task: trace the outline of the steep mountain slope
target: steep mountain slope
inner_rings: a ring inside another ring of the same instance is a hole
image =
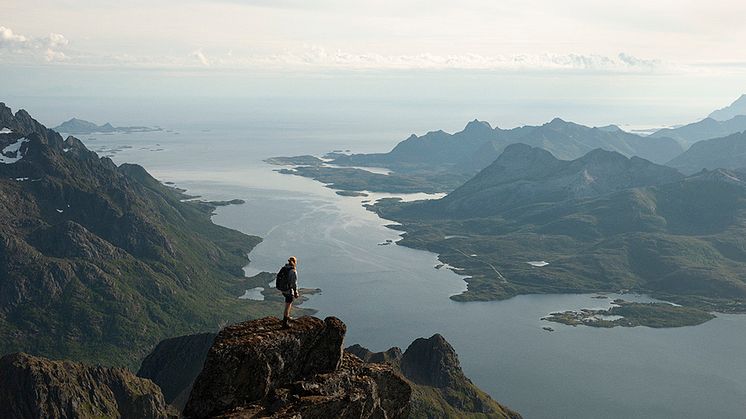
[[[701,121],[676,128],[670,128],[662,129],[650,135],[653,138],[672,138],[687,146],[695,143],[699,141],[728,136],[735,133],[746,131],[746,115],[740,115],[724,121],[719,121],[711,118],[707,118]]]
[[[304,316],[296,321],[291,329],[282,329],[278,319],[272,317],[225,327],[218,335],[204,334],[178,337],[161,342],[143,362],[138,376],[150,378],[163,389],[166,401],[173,401],[180,410],[184,407],[174,395],[187,395],[189,399],[186,416],[208,416],[218,412],[228,412],[226,416],[249,417],[249,413],[275,414],[282,418],[302,410],[311,417],[337,417],[343,411],[351,412],[349,417],[378,417],[381,408],[391,417],[469,417],[520,418],[518,414],[497,403],[473,384],[463,373],[454,348],[440,335],[415,340],[404,353],[397,347],[381,353],[373,353],[357,344],[341,352],[346,326],[336,318],[318,319]],[[347,395],[351,398],[345,403],[336,403]],[[380,390],[368,387],[372,380]],[[318,416],[324,411],[328,416]]]
[[[147,348],[167,336],[212,328],[220,322],[268,312],[271,303],[247,304],[235,298],[243,278],[242,266],[246,263],[246,254],[260,240],[210,223],[212,207],[202,203],[182,202],[186,196],[155,181],[140,165],[117,166],[108,158],[100,158],[72,136],[64,140],[59,134],[42,126],[22,110],[13,115],[4,104],[0,105],[0,150],[4,151],[0,171],[0,353],[24,351],[39,355],[133,366]]]
[[[7,419],[42,418],[111,418],[174,419],[178,417],[177,412],[166,404],[159,388],[150,381],[136,377],[126,369],[92,366],[66,361],[55,361],[16,352],[0,358],[0,417]]]
[[[744,132],[721,138],[716,138],[695,143],[688,150],[667,163],[667,165],[676,168],[682,172],[689,174],[697,172],[703,169],[715,169],[719,168],[736,170],[739,169],[746,169],[746,132]]]
[[[475,120],[471,122],[460,132],[451,134],[440,131],[431,132],[421,137],[413,135],[400,143],[388,153],[382,154],[352,155],[337,155],[333,163],[342,165],[385,166],[401,172],[418,171],[455,170],[466,173],[475,173],[488,165],[498,157],[506,146],[515,143],[523,143],[545,149],[561,159],[572,159],[577,158],[594,149],[599,148],[620,153],[626,156],[638,156],[656,162],[665,162],[684,151],[677,142],[669,138],[646,138],[611,127],[591,128],[569,122],[557,118],[541,126],[527,126],[506,130],[491,127],[488,123]]]
[[[675,181],[684,177],[674,169],[658,165],[636,157],[628,158],[618,153],[597,149],[573,161],[559,160],[546,150],[522,144],[514,144],[507,147],[498,159],[465,184],[438,201],[421,204],[437,215],[455,218],[494,215],[502,211],[537,203],[545,204],[580,198],[591,198],[630,188]]]
[[[742,95],[735,101],[730,105],[724,108],[714,111],[708,117],[719,121],[725,121],[733,118],[740,115],[746,115],[746,94]]]
[[[472,383],[463,373],[455,350],[439,333],[427,339],[419,338],[412,342],[403,354],[399,348],[395,347],[383,352],[374,353],[358,345],[354,345],[345,350],[370,363],[386,363],[398,369],[410,383],[413,389],[411,404],[410,418],[521,418],[519,414],[496,402]]]
[[[465,185],[440,200],[416,203],[383,201],[372,208],[385,218],[400,222],[406,234],[400,244],[426,249],[440,254],[440,259],[470,276],[468,292],[454,298],[460,300],[481,300],[500,299],[524,293],[616,291],[626,289],[645,292],[708,310],[746,312],[746,243],[746,175],[719,169],[684,178],[675,171],[637,159],[628,159],[605,152],[593,152],[572,162],[557,161],[543,151],[514,145],[506,154]]]

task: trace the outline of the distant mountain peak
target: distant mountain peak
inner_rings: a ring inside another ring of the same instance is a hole
[[[552,153],[542,148],[536,147],[521,143],[515,143],[507,146],[495,162],[510,162],[512,165],[519,161],[524,161],[529,159],[533,161],[539,159],[551,161],[558,160]]]
[[[523,143],[514,143],[505,147],[502,154],[513,155],[526,154],[539,152],[543,152],[551,154],[547,151],[543,149],[536,147],[531,146]]]
[[[746,94],[742,94],[741,96],[728,106],[717,110],[711,113],[709,117],[718,121],[725,121],[741,115],[746,115]]]
[[[624,161],[629,160],[629,158],[616,151],[611,151],[599,148],[597,148],[590,151],[585,155],[576,160],[578,161],[591,162],[599,162]]]
[[[489,123],[485,121],[481,121],[476,118],[468,123],[463,130],[463,132],[472,131],[492,131],[493,129]]]

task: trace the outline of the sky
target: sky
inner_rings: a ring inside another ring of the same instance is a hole
[[[725,0],[696,1],[476,0],[397,0],[200,0],[122,1],[100,0],[2,0],[0,14],[0,96],[33,103],[29,98],[72,97],[152,97],[309,98],[430,103],[479,104],[492,110],[514,104],[523,112],[534,104],[547,107],[546,115],[560,113],[564,102],[582,119],[584,105],[589,112],[602,103],[618,110],[605,118],[640,124],[672,124],[707,115],[710,110],[728,104],[746,91],[746,24],[746,2]],[[546,117],[543,111],[524,117],[526,123]],[[506,123],[519,123],[520,115],[506,117]],[[601,114],[586,119],[601,122]]]

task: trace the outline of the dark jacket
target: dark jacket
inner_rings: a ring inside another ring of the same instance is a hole
[[[297,293],[297,281],[298,279],[297,270],[295,269],[288,263],[285,267],[289,268],[288,273],[288,277],[290,289],[286,292],[283,292],[288,294],[292,291],[293,293]]]

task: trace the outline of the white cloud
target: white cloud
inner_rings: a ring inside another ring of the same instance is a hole
[[[69,41],[61,34],[54,33],[50,33],[46,39],[48,46],[53,48],[60,47],[65,47],[68,45]]]
[[[69,42],[63,35],[56,33],[51,33],[45,37],[30,37],[14,33],[13,30],[4,26],[0,26],[0,55],[16,59],[21,61],[28,60],[36,61],[43,60],[48,62],[65,60],[67,57],[63,51],[68,46]]]
[[[426,52],[410,54],[383,54],[375,52],[352,52],[341,49],[331,49],[316,45],[307,45],[277,53],[268,52],[261,54],[237,50],[232,48],[221,52],[199,48],[182,55],[162,55],[143,52],[137,53],[100,53],[75,51],[70,49],[70,42],[63,34],[51,33],[43,37],[19,35],[9,28],[0,25],[0,56],[11,62],[57,63],[64,62],[70,65],[91,66],[110,66],[128,68],[142,67],[175,69],[180,68],[201,68],[234,70],[241,69],[304,71],[314,71],[337,70],[341,71],[378,70],[400,71],[413,70],[468,70],[502,72],[572,72],[638,74],[700,73],[717,71],[705,65],[692,65],[638,57],[627,53],[613,55],[570,53],[566,54],[548,53],[503,54],[477,53],[447,54]],[[741,71],[740,65],[729,68],[720,67],[718,71]]]
[[[27,38],[23,36],[15,34],[11,29],[0,25],[0,47],[4,48],[7,47],[14,47],[20,45],[22,45],[27,42]]]
[[[674,67],[657,60],[642,59],[627,54],[621,53],[614,57],[593,54],[589,55],[577,54],[546,54],[488,55],[470,53],[453,55],[442,55],[427,53],[408,55],[386,55],[371,53],[350,53],[339,50],[329,51],[322,47],[314,46],[298,51],[292,51],[266,57],[257,57],[254,64],[261,65],[312,68],[350,69],[386,69],[390,70],[425,69],[437,70],[441,69],[526,71],[563,70],[571,70],[601,72],[648,73],[660,71],[669,71]]]
[[[204,66],[210,66],[210,61],[207,57],[203,52],[202,49],[200,49],[193,51],[190,55],[191,57],[195,59],[199,62]]]

